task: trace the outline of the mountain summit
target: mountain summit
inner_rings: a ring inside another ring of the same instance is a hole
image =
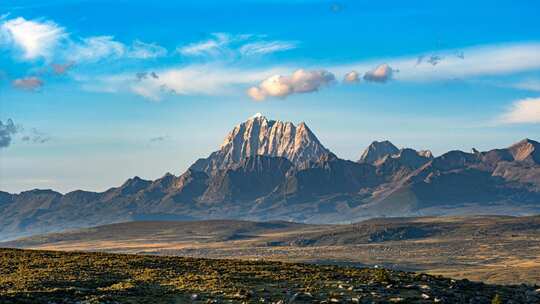
[[[307,161],[316,161],[322,156],[331,152],[322,145],[306,124],[302,122],[297,125],[289,122],[270,120],[258,113],[246,121],[236,126],[226,137],[219,150],[213,153],[207,159],[199,159],[191,168],[198,171],[210,172],[217,169],[223,169],[235,164],[248,157],[261,155],[265,156],[286,158],[294,164],[300,164]]]
[[[529,161],[540,165],[540,143],[530,139],[525,139],[508,148],[514,159],[518,161]]]
[[[385,140],[386,141],[375,141],[370,144],[364,151],[361,156],[358,162],[363,163],[372,163],[388,155],[393,155],[399,153],[399,149],[389,141]]]

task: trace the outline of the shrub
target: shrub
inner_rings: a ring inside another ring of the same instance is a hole
[[[502,302],[503,304],[502,299],[499,294],[496,294],[492,300],[491,303],[494,304],[502,304]]]

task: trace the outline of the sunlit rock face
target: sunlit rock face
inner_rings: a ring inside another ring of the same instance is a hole
[[[226,137],[219,150],[211,154],[208,158],[198,160],[191,168],[195,170],[209,172],[230,167],[232,165],[237,164],[242,160],[248,157],[260,155],[275,157],[282,157],[287,159],[294,164],[300,164],[307,161],[315,161],[329,152],[319,141],[306,124],[302,122],[296,125],[290,122],[286,122],[270,120],[259,114],[236,126]]]

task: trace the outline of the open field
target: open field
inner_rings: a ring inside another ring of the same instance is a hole
[[[381,269],[315,265],[262,261],[199,259],[178,257],[159,257],[144,255],[125,255],[98,253],[77,253],[0,249],[0,303],[7,303],[389,303],[393,302],[416,303],[490,303],[496,297],[508,303],[536,303],[540,298],[538,287],[489,285],[462,280],[454,280],[433,276]]]
[[[540,284],[540,216],[526,217],[485,216],[480,217],[404,218],[371,220],[349,225],[307,225],[283,222],[259,223],[236,221],[176,222],[138,222],[110,225],[64,233],[33,237],[1,244],[0,246],[65,251],[95,251],[121,253],[133,253],[226,259],[231,258],[350,265],[358,266],[369,265],[380,265],[390,269],[395,269],[426,272],[431,274],[501,284]]]

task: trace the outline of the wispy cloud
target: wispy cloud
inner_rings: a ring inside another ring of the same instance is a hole
[[[11,19],[0,19],[0,48],[7,49],[13,52],[18,59],[32,61],[41,59],[47,62],[56,61],[70,61],[78,63],[95,62],[105,59],[131,58],[136,59],[147,59],[165,56],[168,50],[155,43],[146,43],[139,40],[134,41],[130,44],[126,44],[117,40],[111,35],[84,37],[73,37],[62,27],[53,21],[49,20],[28,20],[22,17]]]
[[[514,102],[507,112],[500,116],[497,120],[499,123],[508,124],[540,123],[540,98],[528,98],[520,100]]]
[[[111,36],[96,36],[94,37],[83,38],[80,42],[72,43],[72,45],[66,52],[65,56],[68,60],[76,62],[90,62],[99,60],[103,58],[117,58],[122,56],[126,53],[126,48],[124,44],[117,41]]]
[[[181,54],[187,56],[216,56],[222,54],[228,50],[228,45],[232,42],[239,39],[246,39],[242,37],[235,37],[225,33],[212,33],[212,38],[202,41],[192,43],[178,48],[177,51]]]
[[[20,135],[20,141],[36,144],[42,144],[47,142],[51,140],[51,137],[47,134],[38,130],[35,128],[33,128],[28,131],[24,129],[22,125],[14,123],[12,119],[8,119],[4,124],[1,120],[0,123],[0,149],[8,147],[11,145],[13,139],[16,135]]]
[[[42,144],[50,141],[52,139],[49,135],[34,128],[32,128],[28,134],[23,136],[21,139],[24,142],[28,142],[36,144]]]
[[[250,56],[267,54],[272,53],[294,49],[297,47],[297,44],[292,42],[286,41],[260,41],[246,44],[240,47],[239,52],[244,56]]]
[[[511,86],[515,88],[532,91],[539,92],[540,92],[540,79],[529,79],[514,83]]]
[[[135,40],[132,45],[128,53],[128,57],[132,58],[143,59],[148,59],[161,57],[166,56],[168,52],[167,49],[161,46],[156,43],[146,43],[139,40]]]
[[[210,38],[205,40],[188,44],[177,49],[179,53],[185,56],[204,56],[222,59],[227,59],[239,57],[245,57],[269,54],[293,49],[297,47],[297,43],[292,41],[285,41],[275,40],[273,41],[261,40],[261,36],[246,34],[236,35],[225,33],[213,33]]]

